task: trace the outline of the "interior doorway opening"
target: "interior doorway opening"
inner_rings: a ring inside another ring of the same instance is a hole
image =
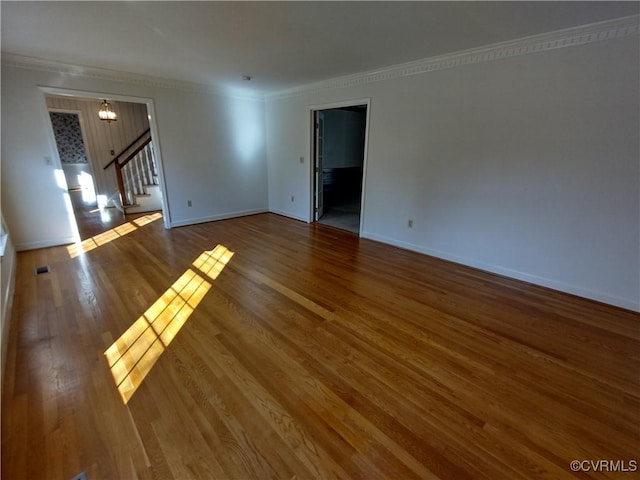
[[[69,199],[70,215],[75,222],[79,239],[83,240],[108,231],[141,216],[154,212],[165,211],[159,156],[152,141],[153,119],[150,103],[124,97],[108,101],[117,114],[117,120],[106,121],[99,118],[98,113],[104,101],[102,97],[43,88],[59,162],[60,183]]]
[[[313,187],[314,204],[313,219],[317,222],[359,234],[361,229],[362,209],[363,202],[368,110],[368,104],[361,104],[339,106],[331,108],[313,110],[313,132],[314,183]]]

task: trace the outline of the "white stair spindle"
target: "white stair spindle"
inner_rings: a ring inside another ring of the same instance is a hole
[[[146,193],[144,187],[143,174],[143,170],[141,167],[141,157],[139,152],[134,159],[135,163],[136,175],[136,182],[138,193],[142,194]]]

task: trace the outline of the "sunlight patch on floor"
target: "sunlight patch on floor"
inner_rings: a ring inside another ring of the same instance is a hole
[[[162,213],[157,212],[153,214],[138,218],[132,221],[139,227],[141,227],[161,218],[162,218]]]
[[[230,260],[234,253],[232,252],[222,245],[218,245],[213,250],[204,252],[194,261],[192,265],[207,275],[210,279],[215,280],[226,265]]]
[[[211,287],[210,283],[193,270],[189,268],[132,325],[129,329],[106,350],[105,354],[115,382],[124,403],[128,402],[164,351],[172,341]],[[234,254],[223,245],[218,245],[213,250],[203,252],[192,265],[211,279],[216,279]]]
[[[80,242],[67,246],[68,253],[71,258],[75,258],[80,255],[128,234],[134,231],[138,228],[148,224],[163,217],[161,213],[158,212],[153,214],[142,217],[118,226]]]

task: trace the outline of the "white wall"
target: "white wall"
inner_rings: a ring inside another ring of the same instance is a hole
[[[66,185],[57,185],[55,172],[60,167],[48,117],[44,95],[38,86],[104,93],[109,99],[119,95],[153,99],[159,134],[155,145],[161,153],[166,185],[167,213],[172,226],[266,210],[267,203],[266,163],[264,141],[264,103],[259,100],[228,98],[221,95],[135,82],[110,80],[72,75],[49,70],[32,69],[2,64],[2,202],[4,215],[18,250],[67,243],[74,239],[74,223],[69,214],[70,205],[65,196]],[[46,165],[45,157],[53,158],[54,165]],[[192,200],[192,207],[187,208],[187,200]]]
[[[161,137],[166,180],[169,192],[174,225],[181,225],[241,214],[267,210],[266,157],[264,123],[264,103],[260,101],[239,99],[226,99],[215,97],[204,98],[201,94],[174,91],[164,97],[158,113],[162,128]],[[180,136],[167,143],[167,131]],[[193,207],[187,207],[188,200],[192,201]]]
[[[7,235],[4,245],[4,249],[0,261],[0,286],[1,284],[0,296],[0,384],[3,384],[7,355],[7,350],[9,335],[11,311],[13,297],[13,293],[15,289],[16,267],[17,261],[15,249],[10,235]]]
[[[270,210],[296,218],[310,220],[309,107],[370,97],[371,101],[363,226],[364,236],[632,309],[640,310],[639,99],[638,36],[632,36],[439,70],[426,73],[341,88],[324,88],[273,98],[266,103]],[[407,228],[407,219],[414,219],[414,229]],[[301,165],[297,159],[304,154],[306,161]]]
[[[60,164],[56,165],[57,153],[43,94],[36,88],[42,76],[34,72],[2,67],[1,103],[2,127],[1,149],[2,165],[1,203],[5,220],[12,235],[14,245],[19,249],[35,248],[72,242],[75,237],[74,222],[70,216],[71,204],[65,193],[66,187]]]

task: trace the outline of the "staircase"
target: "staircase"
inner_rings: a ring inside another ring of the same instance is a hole
[[[114,165],[120,200],[124,213],[136,213],[162,210],[162,195],[159,184],[156,164],[150,130],[146,130],[110,162],[104,169]]]
[[[162,210],[162,196],[158,180],[157,170],[153,152],[153,146],[151,141],[127,163],[121,169],[122,173],[125,193],[125,199],[122,203],[126,213],[135,213]]]

